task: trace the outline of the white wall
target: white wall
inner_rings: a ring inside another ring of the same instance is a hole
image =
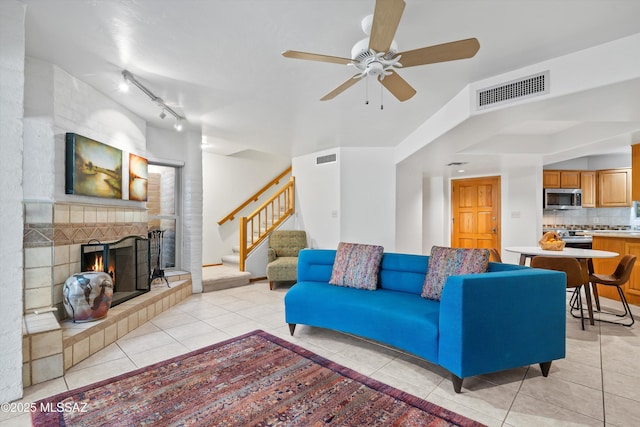
[[[396,175],[392,149],[368,148],[340,148],[297,157],[293,159],[293,172],[296,177],[296,209],[299,214],[297,218],[300,228],[307,231],[311,247],[320,248],[336,248],[339,241],[383,245],[386,251],[395,251]],[[336,153],[337,162],[316,165],[316,157]]]
[[[2,271],[0,309],[0,402],[8,402],[22,397],[22,319],[23,297],[23,207],[22,203],[23,147],[23,122],[25,19],[25,4],[14,1],[2,1],[0,5],[0,38],[2,45],[0,52],[0,122],[1,136],[0,141],[3,158],[3,166],[0,170],[0,220],[4,232],[0,241],[0,271]]]
[[[446,192],[449,181],[440,176],[434,177],[425,177],[423,181],[423,201],[422,205],[423,213],[423,231],[421,237],[415,237],[416,241],[422,239],[422,253],[429,255],[433,245],[442,246],[447,246],[450,241],[450,237],[448,225],[451,215],[445,210],[448,205],[446,197]]]
[[[524,166],[520,168],[515,167],[518,163],[514,161],[514,167],[505,172],[501,175],[502,193],[501,209],[502,229],[502,256],[503,262],[518,263],[519,259],[519,254],[507,252],[503,249],[510,246],[535,246],[542,235],[542,167]]]
[[[384,246],[386,252],[395,251],[396,176],[396,168],[393,158],[394,149],[390,148],[347,148],[341,148],[340,177],[340,239],[347,242],[373,244]]]
[[[26,200],[69,202],[116,205],[144,206],[144,202],[135,202],[65,194],[65,134],[70,131],[133,154],[145,156],[146,122],[92,87],[69,74],[57,66],[35,58],[27,57],[25,67],[26,84],[25,89],[25,142],[25,172],[24,183]],[[128,197],[128,176],[125,176],[123,184],[123,199]],[[123,155],[123,169],[127,168],[128,157]]]
[[[620,153],[601,155],[587,156],[575,159],[545,165],[543,169],[589,170],[610,169],[631,167],[631,151],[629,146],[629,153]]]
[[[398,252],[422,254],[423,234],[424,225],[423,222],[423,181],[421,171],[418,165],[411,165],[404,162],[397,165],[396,170],[396,208],[395,250]]]
[[[206,152],[202,153],[204,191],[203,198],[203,264],[215,264],[221,262],[221,257],[231,253],[233,248],[239,246],[239,226],[238,219],[251,213],[258,205],[251,205],[237,215],[235,220],[229,221],[219,226],[217,222],[291,165],[291,158],[251,150],[228,156],[224,156]],[[267,199],[274,191],[270,191],[260,198],[259,203]],[[289,180],[289,175],[284,180]]]
[[[194,293],[202,292],[202,248],[203,196],[201,134],[196,132],[177,132],[172,130],[149,127],[147,131],[147,155],[149,159],[184,163],[181,176],[182,203],[181,208],[182,228],[181,232],[182,252],[182,262],[177,267],[191,272]]]
[[[293,173],[296,178],[296,207],[297,217],[300,228],[307,232],[309,246],[313,248],[336,248],[340,240],[340,162],[342,161],[340,149],[333,149],[292,158],[292,165]],[[337,154],[337,162],[316,165],[316,157],[331,154]]]

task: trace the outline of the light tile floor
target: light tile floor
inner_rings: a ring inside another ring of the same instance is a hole
[[[543,378],[537,365],[465,379],[462,393],[455,394],[446,371],[425,361],[386,347],[333,331],[298,325],[294,337],[290,336],[284,317],[283,299],[288,287],[282,286],[270,291],[267,282],[258,282],[247,286],[195,295],[175,306],[69,370],[64,377],[27,388],[23,401],[28,402],[104,379],[257,329],[261,329],[293,342],[332,360],[405,391],[491,426],[640,426],[640,331],[637,324],[630,328],[596,322],[595,326],[586,325],[586,331],[581,330],[579,319],[567,316],[567,355],[565,359],[553,362],[549,377]],[[0,412],[0,426],[29,426],[29,414],[17,416]],[[603,306],[617,307],[619,303],[603,299]],[[635,315],[640,319],[640,310],[634,306]]]

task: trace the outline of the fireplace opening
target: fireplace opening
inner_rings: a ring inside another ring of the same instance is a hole
[[[102,271],[107,273],[111,276],[114,287],[112,303],[112,307],[146,292],[150,291],[150,262],[149,239],[139,236],[128,236],[115,242],[103,243],[93,240],[81,245],[81,271]]]

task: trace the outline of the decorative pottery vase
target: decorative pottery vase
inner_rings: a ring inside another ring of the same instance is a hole
[[[67,315],[75,322],[86,322],[96,320],[105,317],[111,305],[113,294],[113,284],[111,276],[104,272],[88,271],[74,274],[65,281],[63,289],[63,302]]]

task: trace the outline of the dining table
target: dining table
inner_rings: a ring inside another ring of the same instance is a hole
[[[564,248],[561,250],[553,250],[543,249],[538,246],[515,246],[511,247],[505,247],[506,251],[514,253],[520,253],[519,265],[526,265],[527,261],[536,256],[565,257],[571,257],[577,259],[581,266],[583,273],[585,288],[585,293],[589,316],[590,324],[594,325],[594,320],[593,309],[591,299],[591,293],[589,277],[593,272],[593,264],[592,260],[598,258],[614,258],[620,255],[616,252],[599,250],[576,248]]]

